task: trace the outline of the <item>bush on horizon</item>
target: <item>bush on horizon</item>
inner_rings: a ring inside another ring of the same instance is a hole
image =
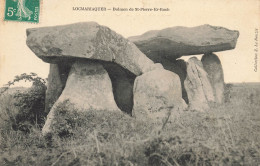
[[[8,121],[14,130],[20,130],[25,132],[29,132],[30,128],[35,125],[37,125],[42,126],[44,122],[45,117],[47,116],[44,112],[45,98],[46,84],[45,80],[40,77],[35,73],[31,73],[29,74],[23,73],[23,74],[15,76],[14,80],[8,82],[5,87],[0,94],[0,96],[8,95],[8,89],[13,85],[18,82],[23,81],[28,82],[26,81],[32,82],[32,87],[24,91],[19,91],[19,90],[15,92],[10,97],[14,100],[13,105],[17,111],[11,110],[8,107],[5,111],[8,116]]]

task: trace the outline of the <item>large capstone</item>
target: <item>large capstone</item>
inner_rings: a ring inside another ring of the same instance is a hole
[[[182,98],[182,93],[180,80],[177,74],[169,71],[162,68],[160,70],[159,68],[154,70],[137,77],[134,84],[134,101],[133,116],[139,119],[152,119],[156,122],[162,122],[163,119],[167,117],[168,113],[172,113],[175,110],[181,110],[186,109],[187,106],[185,102]]]
[[[206,72],[203,67],[202,62],[195,57],[193,57],[188,60],[187,65],[187,76],[184,82],[185,89],[186,89],[189,101],[189,109],[191,110],[204,111],[209,109],[209,105],[210,103],[215,101],[215,100],[212,88]]]
[[[238,36],[239,36],[239,32],[234,30],[229,30],[225,28],[208,25],[202,25],[195,27],[182,27],[180,26],[168,28],[160,30],[155,30],[149,31],[143,34],[144,35],[129,37],[128,39],[136,44],[139,49],[150,58],[153,59],[158,56],[164,56],[170,59],[175,60],[180,57],[184,55],[189,55],[204,54],[214,52],[229,50],[235,48]]]
[[[40,58],[44,61],[50,63],[58,63],[65,59],[76,58],[80,58],[94,60],[99,60],[111,62],[114,62],[136,75],[140,75],[145,72],[149,70],[150,66],[154,63],[148,58],[131,42],[115,32],[106,26],[102,26],[94,22],[86,22],[84,23],[79,23],[67,25],[51,27],[45,27],[39,28],[27,29],[27,40],[26,42],[29,48]]]
[[[80,60],[82,61],[76,61],[72,66],[64,89],[58,100],[55,103],[47,117],[47,120],[43,128],[43,133],[45,134],[51,132],[51,126],[54,119],[55,121],[55,112],[58,105],[63,102],[68,101],[71,103],[71,107],[79,111],[87,111],[91,110],[97,111],[101,110],[112,111],[120,111],[115,102],[112,90],[112,86],[111,81],[108,74],[101,64],[96,62],[86,61]],[[70,110],[70,108],[67,109]]]
[[[220,104],[223,103],[224,99],[224,86],[225,88],[224,80],[224,76],[222,67],[221,62],[218,57],[218,56],[212,53],[210,54],[204,54],[201,60],[204,68],[208,75],[209,80],[213,89],[213,91],[215,98],[215,102]]]

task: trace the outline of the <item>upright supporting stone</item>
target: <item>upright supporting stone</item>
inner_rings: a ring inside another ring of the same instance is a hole
[[[55,120],[55,116],[56,106],[61,103],[68,100],[72,103],[74,108],[75,108],[79,111],[86,111],[93,110],[100,111],[98,110],[116,111],[120,111],[115,102],[112,90],[112,86],[111,81],[106,71],[100,63],[83,60],[74,63],[71,68],[65,87],[61,95],[52,108],[48,116],[42,131],[44,135],[45,134],[51,132],[52,121]]]
[[[164,69],[171,71],[178,75],[180,78],[182,90],[182,96],[186,103],[188,103],[188,99],[186,91],[184,87],[184,81],[186,77],[187,74],[186,63],[185,61],[181,59],[175,60],[170,60],[166,58],[166,57],[162,55],[160,56],[156,56],[152,54],[147,54],[148,57],[155,63],[160,64],[162,65]]]
[[[182,92],[182,98],[186,101],[184,102],[188,103],[188,98],[187,93],[184,87],[184,80],[186,79],[187,75],[187,66],[185,61],[180,59],[174,61],[170,61],[165,58],[162,57],[160,60],[161,61],[155,61],[153,62],[160,63],[161,63],[165,69],[173,72],[179,76],[181,82]],[[152,60],[154,60],[153,58]]]
[[[203,111],[209,109],[209,102],[213,102],[214,101],[214,97],[212,88],[206,73],[201,62],[195,57],[193,57],[188,60],[187,65],[187,76],[184,82],[185,89],[186,89],[189,101],[189,109],[194,110]]]
[[[168,113],[171,111],[179,109],[180,110],[186,109],[187,106],[185,102],[182,98],[181,84],[178,75],[174,73],[164,69],[155,69],[155,70],[145,73],[142,75],[137,77],[134,84],[134,103],[133,114],[137,119],[141,119],[143,120],[147,118],[152,119],[156,122],[162,122],[163,118],[167,117]]]
[[[48,114],[53,105],[57,100],[61,94],[65,86],[68,75],[70,69],[70,65],[63,64],[63,65],[54,64],[50,64],[50,68],[48,78],[48,82],[46,94],[45,101],[45,113]]]
[[[215,97],[216,103],[223,103],[224,99],[224,85],[225,87],[224,80],[224,76],[222,67],[221,62],[217,55],[210,53],[211,54],[207,54],[203,55],[202,59],[201,59],[203,66],[205,70],[208,74],[208,77],[213,89],[213,92]]]

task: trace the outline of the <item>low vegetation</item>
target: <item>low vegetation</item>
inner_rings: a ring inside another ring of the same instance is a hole
[[[14,81],[9,81],[6,87],[0,89],[0,122],[1,126],[4,126],[3,122],[7,122],[7,124],[12,126],[12,129],[17,130],[21,130],[29,133],[30,128],[37,124],[42,125],[46,116],[47,116],[45,112],[44,113],[45,93],[46,89],[45,80],[37,76],[37,74],[33,73],[27,74],[25,73],[15,77]],[[25,88],[9,88],[13,85],[20,81],[27,81],[32,82],[32,87],[27,89]]]
[[[33,109],[14,104],[20,102],[25,103],[29,100],[24,101],[14,97],[16,93],[10,93],[9,89],[1,95],[0,102],[0,116],[5,115],[5,118],[1,118],[0,143],[0,165],[66,165],[70,166],[89,165],[127,165],[131,166],[136,165],[173,166],[186,165],[184,166],[203,165],[209,166],[212,165],[260,165],[260,103],[259,105],[260,89],[259,84],[228,84],[226,91],[226,103],[220,106],[213,106],[208,112],[185,111],[172,113],[170,119],[159,124],[154,124],[147,120],[139,121],[126,114],[118,112],[100,111],[89,111],[84,113],[77,110],[67,101],[57,107],[57,118],[53,127],[54,132],[52,135],[42,136],[41,131],[43,121],[36,118],[47,116],[37,113],[37,116],[28,115]],[[20,125],[24,123],[29,123],[30,127],[23,128],[15,127],[14,121],[19,121],[17,114],[22,114],[26,116],[21,119],[36,119],[31,121],[26,120],[20,121]],[[31,91],[25,90],[25,93],[34,93]],[[44,93],[37,93],[41,96],[44,97]],[[70,110],[67,109],[69,104]]]

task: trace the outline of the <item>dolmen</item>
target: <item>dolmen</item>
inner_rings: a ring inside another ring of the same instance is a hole
[[[85,22],[59,26],[27,29],[27,46],[34,52],[37,57],[50,64],[47,89],[45,100],[45,111],[48,115],[43,130],[44,134],[51,132],[52,124],[55,119],[55,111],[57,111],[57,106],[65,101],[69,100],[77,110],[81,112],[106,110],[107,111],[128,113],[138,119],[149,119],[155,122],[159,122],[169,114],[177,110],[185,110],[189,109],[203,111],[209,109],[209,102],[223,103],[224,82],[223,71],[220,60],[213,52],[234,49],[239,33],[224,28],[205,25],[193,28],[177,27],[164,29],[160,31],[150,31],[140,36],[131,37],[127,39],[105,26],[100,25],[94,22]],[[194,57],[190,58],[187,62],[177,59],[182,56],[195,54],[204,54],[201,61]]]
[[[222,104],[224,100],[224,77],[223,70],[219,57],[213,52],[216,52],[234,49],[236,45],[239,36],[239,32],[234,30],[229,30],[225,28],[212,26],[208,24],[190,28],[181,26],[168,28],[160,30],[154,30],[144,33],[143,35],[130,37],[128,39],[134,43],[147,57],[157,63],[161,63],[165,69],[173,72],[177,74],[181,81],[183,98],[189,105],[189,109],[203,111],[209,108],[209,104],[210,102]],[[186,62],[178,58],[184,56],[197,55],[199,54],[203,54],[201,61],[196,56],[192,57]]]

